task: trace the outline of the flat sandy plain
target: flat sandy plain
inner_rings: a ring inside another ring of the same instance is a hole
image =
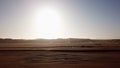
[[[86,46],[87,47],[79,46],[71,47],[65,46],[67,47],[62,46],[62,47],[57,46],[53,47],[39,47],[34,45],[30,46],[23,46],[25,45],[18,46],[15,44],[2,44],[0,48],[0,68],[120,68],[120,48],[119,46],[115,47],[111,46],[112,47],[105,47],[99,46],[101,47],[91,46],[93,47],[89,46],[90,47]],[[12,46],[7,46],[10,45]],[[14,46],[15,45],[17,46]]]

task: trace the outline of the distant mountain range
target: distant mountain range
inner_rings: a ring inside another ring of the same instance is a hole
[[[64,44],[73,45],[84,45],[82,46],[86,45],[84,46],[89,45],[98,45],[103,46],[101,45],[105,46],[104,45],[108,46],[106,45],[110,46],[108,45],[112,46],[110,45],[115,46],[120,46],[120,39],[107,39],[109,40],[105,39],[107,40],[98,39],[94,40],[96,39],[85,39],[73,38],[70,38],[66,39],[34,39],[30,40],[22,39],[0,39],[0,43],[30,43],[35,44],[33,43],[45,44],[43,43],[48,44],[57,44],[55,45],[60,44],[58,45],[62,44],[60,45]]]

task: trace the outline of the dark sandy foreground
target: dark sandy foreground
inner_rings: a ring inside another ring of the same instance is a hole
[[[120,52],[64,52],[48,51],[0,51],[0,68],[120,68]]]
[[[103,63],[104,64],[97,63],[93,64],[95,63],[86,63],[88,64],[82,63],[78,63],[76,64],[31,64],[33,65],[29,64],[30,65],[26,64],[23,65],[19,64],[9,64],[5,65],[7,64],[0,65],[0,68],[120,68],[120,65],[119,64],[115,64]]]

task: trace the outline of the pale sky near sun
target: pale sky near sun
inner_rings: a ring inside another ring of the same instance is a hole
[[[8,38],[23,39],[27,39],[46,38],[50,39],[59,38],[81,38],[100,39],[120,39],[120,0],[0,0],[0,38]]]

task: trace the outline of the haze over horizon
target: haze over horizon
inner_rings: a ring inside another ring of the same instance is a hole
[[[36,39],[43,38],[47,39],[64,38],[79,38],[98,39],[120,39],[120,0],[0,0],[0,38],[5,38],[24,39]]]

